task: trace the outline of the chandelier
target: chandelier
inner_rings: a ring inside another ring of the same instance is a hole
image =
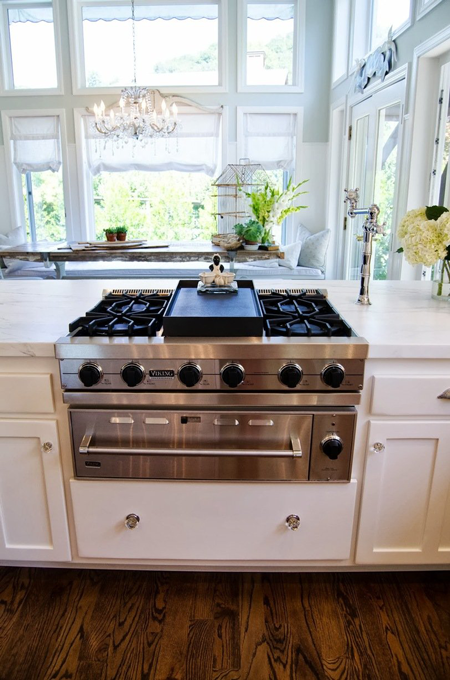
[[[131,1],[133,48],[133,82],[132,86],[122,89],[119,104],[120,112],[115,113],[112,108],[108,115],[103,100],[100,105],[94,104],[95,121],[94,126],[96,131],[101,134],[104,139],[120,144],[126,142],[130,139],[140,142],[145,145],[149,139],[169,137],[179,126],[177,114],[177,108],[175,103],[168,107],[164,98],[158,90],[153,90],[148,87],[141,87],[136,85],[136,72],[135,7],[134,0]],[[161,111],[156,111],[156,92],[161,99]]]

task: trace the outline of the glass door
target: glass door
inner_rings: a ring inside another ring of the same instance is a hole
[[[391,272],[391,256],[393,245],[392,235],[397,223],[397,202],[401,145],[402,113],[406,81],[402,80],[380,91],[352,108],[351,120],[352,128],[348,188],[360,187],[360,195],[359,208],[365,208],[375,202],[380,208],[380,223],[385,222],[385,235],[374,236],[371,277],[377,280],[389,279]],[[359,279],[361,263],[361,249],[363,216],[347,220],[346,269],[346,279]]]

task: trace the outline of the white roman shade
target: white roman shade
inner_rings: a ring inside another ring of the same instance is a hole
[[[249,158],[251,163],[261,163],[265,169],[291,169],[294,164],[297,127],[297,113],[243,113],[243,156]]]
[[[13,162],[19,172],[24,173],[31,171],[39,172],[49,170],[56,172],[61,168],[61,161],[60,129],[58,116],[19,116],[11,118],[11,138],[13,146]]]
[[[167,139],[150,140],[146,146],[130,141],[119,148],[104,139],[94,128],[94,116],[83,116],[86,145],[86,159],[89,170],[94,176],[102,172],[123,172],[135,170],[140,171],[158,172],[171,170],[187,172],[201,172],[211,176],[215,174],[220,156],[220,138],[222,113],[218,112],[199,112],[191,113],[181,112],[179,117],[181,122],[181,129]]]

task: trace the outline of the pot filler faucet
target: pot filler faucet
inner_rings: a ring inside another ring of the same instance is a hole
[[[363,243],[361,272],[360,289],[357,304],[366,305],[370,305],[369,292],[370,271],[372,254],[372,242],[374,234],[379,234],[384,235],[384,228],[386,223],[378,224],[378,218],[380,211],[379,207],[375,203],[366,208],[357,208],[357,204],[359,199],[359,188],[352,190],[344,189],[346,196],[344,202],[349,203],[348,216],[353,219],[358,215],[367,215],[363,225]]]

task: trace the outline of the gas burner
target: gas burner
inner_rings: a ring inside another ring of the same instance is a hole
[[[267,294],[260,294],[259,298],[264,314],[265,331],[267,336],[306,337],[318,336],[333,337],[349,337],[353,334],[351,329],[348,325],[340,316],[324,295],[317,291],[313,293],[305,291],[293,294],[288,289],[284,295],[275,291]]]
[[[98,304],[94,308],[87,312],[85,317],[80,317],[69,325],[70,333],[75,331],[76,337],[85,336],[155,336],[162,326],[163,315],[170,297],[159,295],[157,291],[147,294],[141,292],[131,295],[125,291],[121,297],[109,294]]]

